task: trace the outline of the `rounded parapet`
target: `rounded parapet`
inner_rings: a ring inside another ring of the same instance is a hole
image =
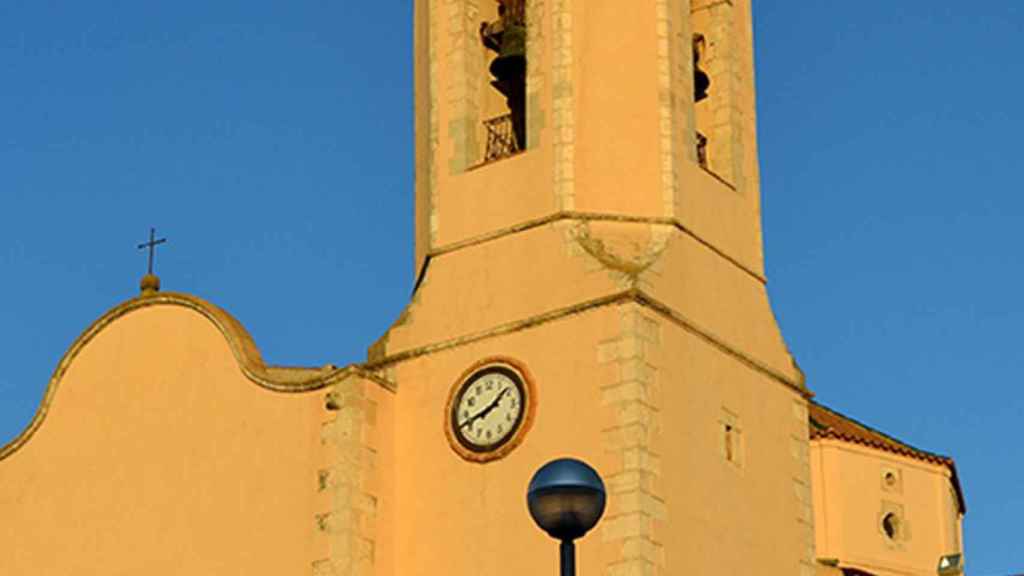
[[[340,368],[330,365],[318,368],[267,366],[251,336],[241,323],[223,309],[198,297],[183,293],[159,292],[146,282],[147,277],[143,281],[143,291],[140,296],[117,305],[95,321],[78,336],[62,357],[50,378],[41,402],[29,425],[14,439],[0,448],[0,461],[12,454],[25,444],[41,426],[68,369],[85,347],[102,331],[120,318],[139,310],[155,306],[175,306],[189,309],[208,319],[223,335],[241,371],[247,379],[259,386],[272,391],[284,393],[300,393],[323,389],[353,371],[365,372],[358,366]],[[391,386],[373,374],[364,374],[387,388]]]

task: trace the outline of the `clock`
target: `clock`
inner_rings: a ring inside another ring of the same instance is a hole
[[[474,365],[457,381],[450,394],[446,412],[446,435],[454,450],[465,459],[477,462],[484,462],[503,457],[518,445],[532,420],[534,397],[532,384],[524,368],[519,364],[507,359],[488,359]]]

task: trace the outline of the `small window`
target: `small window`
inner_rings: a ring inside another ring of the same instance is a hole
[[[736,430],[730,425],[726,423],[724,430],[725,456],[728,461],[732,462],[736,462]]]
[[[738,468],[743,466],[743,433],[738,416],[730,411],[723,409],[722,417],[719,422],[720,430],[720,452],[724,460]]]
[[[881,469],[881,487],[884,492],[898,493],[896,494],[902,493],[902,473],[897,469],[886,466]]]
[[[901,535],[901,527],[902,523],[899,517],[896,513],[891,512],[884,515],[882,522],[882,529],[884,534],[891,540],[899,540]]]

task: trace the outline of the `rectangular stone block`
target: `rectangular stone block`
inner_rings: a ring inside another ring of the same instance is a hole
[[[622,361],[619,366],[620,380],[636,380],[648,383],[652,383],[656,377],[656,370],[653,366],[638,358]]]
[[[650,427],[639,424],[631,424],[629,425],[616,427],[602,432],[604,446],[610,450],[646,447],[649,441],[649,433]]]
[[[619,357],[619,340],[615,339],[599,343],[597,353],[597,360],[599,364],[605,364],[617,360]]]
[[[645,383],[633,380],[634,381],[623,381],[610,386],[602,387],[601,393],[603,405],[611,405],[626,402],[634,402],[638,401],[652,405],[653,401],[651,390],[652,386]]]
[[[653,425],[657,416],[657,410],[653,408],[648,403],[637,400],[635,401],[623,402],[613,407],[616,423],[620,425],[639,424],[647,426]]]
[[[622,557],[627,560],[633,560],[638,559],[645,560],[659,566],[664,566],[664,547],[660,544],[653,541],[652,539],[644,537],[637,538],[628,538],[623,542],[622,553]]]
[[[633,559],[610,565],[607,570],[608,576],[658,576],[659,572],[657,566],[652,562],[642,559]]]
[[[809,464],[809,445],[807,440],[803,438],[790,437],[790,451],[793,458],[799,462],[805,464]]]
[[[647,537],[651,534],[653,518],[641,512],[636,512],[612,517],[603,520],[600,526],[602,530],[602,537],[605,542],[630,538]]]
[[[623,454],[623,462],[624,470],[637,470],[658,476],[661,472],[661,458],[646,447],[639,447],[625,450]]]
[[[340,572],[336,568],[335,563],[330,559],[321,559],[312,563],[312,576],[339,576]]]
[[[608,492],[613,495],[634,490],[645,490],[653,492],[655,488],[655,484],[652,472],[634,468],[609,476],[605,479]]]
[[[799,400],[795,402],[794,400],[792,413],[795,421],[806,430],[808,422],[808,408],[806,402]]]
[[[613,515],[622,514],[642,513],[656,520],[664,520],[666,516],[666,507],[664,502],[659,498],[648,492],[641,490],[634,490],[617,494],[615,498],[611,500],[610,505],[609,513]]]
[[[622,338],[619,347],[619,358],[623,360],[640,359],[644,358],[646,353],[647,341],[642,338],[632,335],[627,335]]]

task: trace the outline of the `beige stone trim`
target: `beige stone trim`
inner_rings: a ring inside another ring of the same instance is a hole
[[[604,451],[612,456],[615,468],[607,470],[607,484],[609,492],[609,507],[601,528],[603,541],[618,544],[613,549],[618,552],[606,561],[606,574],[656,574],[664,572],[665,564],[664,545],[659,536],[658,524],[665,521],[667,509],[663,496],[657,488],[660,484],[661,462],[659,441],[661,437],[660,410],[662,403],[658,367],[652,364],[651,352],[661,345],[661,322],[641,305],[630,303],[620,308],[620,330],[617,338],[598,344],[598,363],[616,365],[618,375],[613,382],[603,385],[599,391],[604,409],[608,412],[610,425],[601,432]]]
[[[710,101],[710,126],[707,126],[709,142],[709,171],[726,182],[731,182],[734,189],[741,193],[746,191],[744,175],[744,143],[746,138],[742,95],[747,86],[741,66],[742,52],[749,48],[743,38],[737,38],[737,19],[742,17],[734,3],[728,0],[693,2],[690,13],[707,12],[709,21],[707,29],[702,31],[707,39],[710,47],[705,69],[711,78],[713,95]]]
[[[544,0],[528,0],[527,5],[528,14],[527,19],[528,26],[527,59],[527,149],[534,149],[540,145],[541,133],[545,126],[546,120],[543,98],[545,83],[546,56],[545,23],[546,6]]]
[[[686,226],[678,218],[632,216],[619,214],[578,212],[574,211],[560,211],[542,217],[518,223],[501,229],[464,240],[437,247],[429,251],[428,258],[439,256],[465,248],[478,245],[539,227],[558,222],[571,220],[582,221],[598,221],[647,224],[654,225],[671,226],[688,236],[732,265],[762,284],[767,282],[765,276],[749,268]]]
[[[673,69],[675,75],[673,82],[674,124],[677,130],[682,130],[677,141],[683,148],[682,153],[676,155],[675,161],[679,166],[684,162],[698,164],[696,144],[696,133],[697,127],[694,97],[693,38],[693,29],[691,21],[691,0],[675,0],[670,9],[670,16],[679,19],[676,34],[676,45],[673,52],[676,59]],[[681,172],[682,168],[677,165],[677,172]]]
[[[439,99],[439,76],[440,61],[438,48],[439,26],[437,19],[439,10],[438,0],[428,0],[425,4],[427,8],[429,45],[428,70],[429,77],[428,84],[429,119],[428,152],[427,169],[428,173],[427,182],[428,190],[425,196],[429,202],[428,214],[429,238],[429,243],[431,247],[436,244],[440,227],[438,169],[438,160],[440,145],[440,124],[438,103]]]
[[[329,468],[318,473],[318,491],[328,494],[329,508],[315,516],[313,520],[317,531],[327,538],[328,556],[312,563],[313,575],[367,575],[375,573],[377,538],[377,524],[380,495],[377,486],[377,451],[371,439],[375,436],[378,406],[370,389],[376,383],[358,375],[353,375],[335,383],[332,393],[339,403],[334,419],[322,425],[321,441],[330,457]]]
[[[572,210],[575,206],[575,136],[576,114],[575,91],[573,4],[572,0],[551,0],[552,8],[552,95],[554,178],[555,205],[562,210]]]
[[[329,365],[322,368],[295,368],[268,366],[263,362],[261,355],[251,336],[238,320],[222,309],[198,297],[181,293],[165,292],[149,294],[131,299],[116,306],[95,321],[76,339],[62,357],[50,379],[41,402],[33,418],[25,430],[7,444],[0,448],[0,460],[5,459],[26,444],[40,427],[45,419],[65,374],[73,362],[85,347],[103,330],[117,320],[133,312],[153,306],[179,306],[195,311],[213,323],[225,338],[243,374],[252,382],[271,391],[286,393],[299,393],[319,390],[355,372],[389,390],[394,390],[394,385],[358,366],[339,368]]]
[[[470,48],[479,45],[478,21],[480,10],[478,0],[444,0],[448,41],[446,58],[449,81],[446,89],[449,118],[447,128],[450,148],[449,174],[454,175],[460,174],[477,164],[479,147],[477,140],[477,127],[480,117],[480,79],[484,71],[483,61],[478,57],[479,52]]]
[[[498,326],[493,328],[384,356],[360,366],[367,371],[377,372],[393,365],[431,354],[461,347],[485,340],[524,330],[608,306],[635,302],[657,313],[756,371],[808,398],[814,395],[805,385],[802,372],[795,380],[752,358],[714,334],[674,311],[670,307],[638,289],[628,289],[619,292]]]
[[[680,120],[677,113],[680,108],[675,101],[676,92],[673,88],[677,69],[675,53],[672,49],[674,32],[673,27],[674,20],[671,6],[678,0],[656,0],[655,7],[657,42],[657,64],[659,111],[659,132],[661,163],[661,181],[663,197],[664,214],[668,217],[677,213],[680,168],[678,146],[684,142],[680,131]]]
[[[800,398],[793,401],[790,425],[790,438],[791,452],[796,472],[792,478],[793,493],[797,512],[795,520],[800,541],[800,576],[815,576],[817,569],[816,562],[815,531],[811,482],[810,453],[810,445],[808,429],[808,398]]]

